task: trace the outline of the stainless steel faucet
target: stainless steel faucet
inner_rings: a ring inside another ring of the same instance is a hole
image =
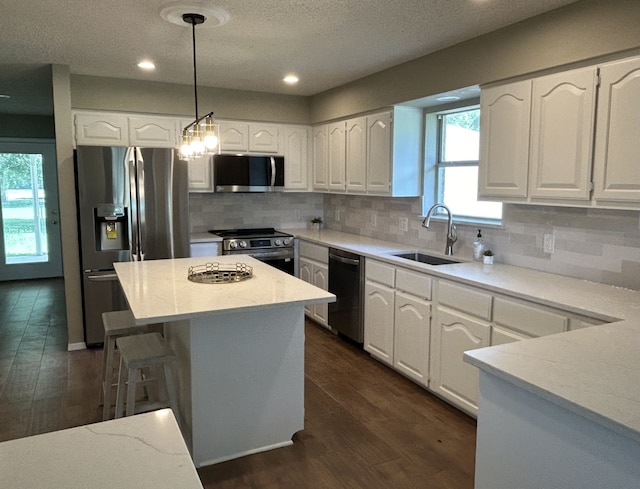
[[[445,255],[453,255],[453,245],[457,240],[456,226],[452,224],[452,214],[450,210],[446,205],[442,204],[434,204],[429,210],[425,218],[422,223],[422,227],[428,228],[429,226],[432,215],[438,208],[444,209],[448,213],[447,237],[445,251]]]

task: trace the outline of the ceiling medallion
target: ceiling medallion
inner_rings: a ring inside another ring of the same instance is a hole
[[[164,6],[160,12],[162,19],[173,24],[188,28],[190,24],[185,22],[183,15],[187,13],[199,14],[205,18],[206,24],[199,24],[199,29],[218,27],[224,25],[230,18],[229,13],[220,6],[206,5],[201,2],[174,2]]]

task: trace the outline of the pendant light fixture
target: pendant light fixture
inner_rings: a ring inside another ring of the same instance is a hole
[[[212,111],[200,118],[198,110],[197,79],[196,46],[195,29],[196,25],[203,24],[206,20],[204,15],[196,13],[185,13],[181,16],[185,23],[191,24],[192,30],[193,58],[194,91],[195,113],[195,117],[194,121],[183,129],[180,151],[182,158],[188,160],[200,157],[206,154],[211,154],[215,153],[218,147],[218,126],[215,122]]]

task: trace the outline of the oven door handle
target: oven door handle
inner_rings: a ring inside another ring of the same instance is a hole
[[[285,259],[289,258],[292,259],[294,258],[294,254],[292,250],[273,251],[261,252],[252,250],[247,252],[235,253],[227,253],[227,255],[248,255],[259,260],[270,259]]]

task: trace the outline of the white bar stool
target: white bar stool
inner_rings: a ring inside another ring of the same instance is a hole
[[[117,382],[113,382],[113,371],[116,346],[116,338],[124,336],[146,333],[148,331],[147,326],[139,326],[135,324],[135,320],[131,311],[127,310],[118,311],[104,312],[102,318],[105,334],[104,338],[103,361],[102,393],[103,403],[103,422],[111,418],[111,396],[113,387],[117,387]]]
[[[115,418],[122,418],[125,401],[125,385],[126,387],[126,417],[135,413],[135,400],[136,382],[138,370],[156,366],[163,366],[165,386],[168,397],[167,402],[150,402],[145,406],[145,410],[150,410],[168,406],[171,407],[177,419],[180,420],[177,404],[177,397],[171,364],[175,359],[175,354],[159,332],[120,337],[116,339],[116,344],[120,352],[120,367],[115,414]]]

